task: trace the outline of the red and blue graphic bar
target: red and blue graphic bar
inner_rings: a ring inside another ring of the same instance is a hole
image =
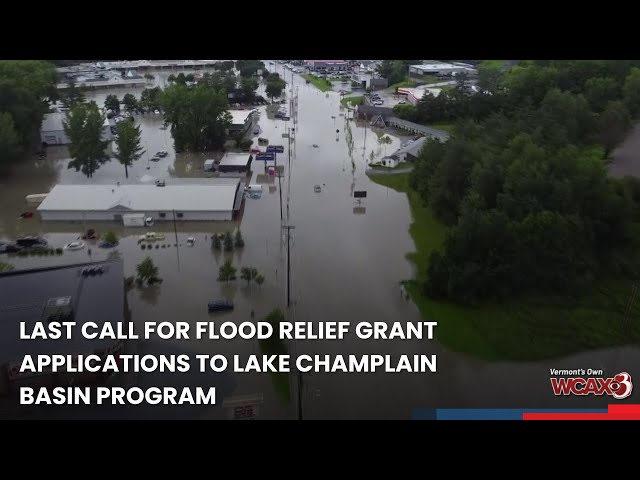
[[[565,412],[563,413],[544,413],[524,412],[522,420],[640,420],[640,405],[636,404],[627,404],[625,405],[609,405],[607,411],[603,413],[598,412],[592,413]]]
[[[624,405],[609,405],[607,409],[416,409],[413,413],[413,420],[640,420],[640,404],[628,404]]]

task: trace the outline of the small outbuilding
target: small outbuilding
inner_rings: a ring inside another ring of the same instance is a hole
[[[42,122],[40,132],[41,142],[48,145],[68,145],[70,142],[64,131],[64,122],[67,115],[61,112],[53,112],[45,115]],[[106,118],[102,130],[102,141],[113,141],[113,136],[109,121]]]

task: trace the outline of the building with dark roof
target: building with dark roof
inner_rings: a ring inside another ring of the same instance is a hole
[[[123,265],[121,260],[109,261],[0,273],[0,383],[0,397],[18,391],[20,386],[51,386],[77,384],[87,380],[96,381],[95,374],[34,373],[18,372],[25,355],[82,355],[115,353],[122,347],[121,342],[113,339],[85,339],[80,332],[81,326],[87,322],[94,322],[100,330],[107,322],[115,325],[126,320]],[[30,334],[38,322],[48,325],[52,321],[76,323],[71,340],[66,339],[66,334],[61,339],[20,339],[22,323],[26,334]]]

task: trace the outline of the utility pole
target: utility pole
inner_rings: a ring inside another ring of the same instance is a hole
[[[287,293],[286,291],[287,299],[287,307],[291,306],[290,295],[290,284],[291,286],[290,279],[290,242],[291,230],[295,229],[295,226],[287,224],[282,226],[283,229],[287,231],[287,268],[286,266],[287,274]]]
[[[278,169],[277,160],[274,161],[275,169],[275,173],[278,177],[279,189],[280,205],[280,209],[281,223],[284,219],[283,214],[282,191],[281,176]],[[278,158],[277,157],[277,153],[275,151],[274,153],[274,159]]]
[[[288,224],[281,227],[287,231],[287,288],[287,311],[289,314],[291,304],[290,289],[291,283],[290,279],[291,275],[290,262],[290,242],[291,230],[296,227]],[[303,379],[302,372],[298,370],[297,377],[298,385],[297,392],[298,420],[303,420]],[[297,347],[297,341],[296,344],[296,355],[298,354]]]
[[[175,210],[176,209],[172,210],[173,214],[173,224],[174,228],[175,240],[177,259],[177,263],[178,271],[180,271],[180,267],[179,248],[178,237],[177,233],[176,216]]]
[[[290,183],[291,177],[291,131],[295,132],[295,128],[289,128],[287,137],[288,143],[288,177],[287,208],[287,221],[289,221],[290,215],[290,201],[291,181]]]

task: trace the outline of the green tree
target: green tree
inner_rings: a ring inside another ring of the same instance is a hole
[[[147,256],[136,268],[137,272],[137,277],[139,281],[143,283],[146,282],[147,284],[152,283],[158,279],[159,270],[151,258]]]
[[[235,247],[240,248],[244,247],[245,243],[242,235],[240,229],[237,229],[235,233],[235,237],[234,241]]]
[[[222,248],[222,243],[218,234],[213,234],[212,239],[212,247],[216,250],[221,250]]]
[[[160,109],[160,100],[162,93],[162,89],[159,87],[155,87],[153,88],[148,88],[142,91],[141,97],[138,103],[139,107],[145,111],[149,111],[152,112],[157,109]]]
[[[609,102],[620,98],[621,92],[621,84],[613,78],[607,77],[589,78],[585,84],[585,90],[584,94],[591,107],[595,112],[599,113],[605,110]]]
[[[109,160],[109,155],[105,152],[109,141],[103,141],[102,138],[105,119],[94,102],[87,104],[78,104],[71,109],[63,123],[66,136],[70,140],[69,153],[72,159],[67,168],[74,168],[91,178],[97,169],[104,163]]]
[[[386,155],[386,146],[392,143],[392,139],[388,135],[384,135],[378,138],[378,143],[384,147],[385,157]]]
[[[241,83],[241,89],[245,99],[245,101],[249,103],[254,101],[255,96],[255,92],[258,87],[258,81],[253,78],[242,78]]]
[[[604,157],[608,158],[611,152],[626,136],[631,126],[631,121],[629,113],[627,109],[622,101],[611,101],[606,107],[599,120],[599,137],[600,141],[604,147]]]
[[[115,233],[111,231],[108,231],[104,234],[103,239],[104,241],[111,244],[117,244],[118,242],[118,238],[115,234]]]
[[[150,73],[145,73],[144,76],[145,80],[149,81],[153,81],[155,78],[156,77],[152,74]]]
[[[19,139],[20,155],[32,143],[34,135],[41,125],[43,116],[49,109],[47,100],[53,100],[57,99],[56,82],[57,75],[53,65],[49,62],[20,60],[1,60],[0,65],[0,112],[9,114],[13,122],[13,127]],[[12,152],[8,152],[8,156],[12,156]],[[7,153],[0,156],[6,158]]]
[[[226,91],[228,93],[234,92],[237,86],[238,80],[235,74],[231,71],[230,71],[225,74],[225,75],[222,80],[223,87]]]
[[[236,278],[237,269],[232,265],[231,259],[227,259],[219,269],[218,281],[223,282],[227,282],[235,280]]]
[[[20,138],[17,132],[12,118],[10,114],[6,112],[0,112],[0,172],[4,172],[8,170],[9,166],[18,159],[22,151],[20,143]]]
[[[478,87],[484,92],[496,93],[500,89],[501,66],[495,62],[483,62],[477,67],[478,73]]]
[[[252,281],[254,281],[259,275],[257,269],[253,267],[247,266],[241,268],[241,273],[240,278],[243,280],[247,281],[248,286]]]
[[[136,110],[138,106],[138,102],[136,98],[133,94],[129,93],[127,93],[123,98],[123,102],[122,102],[124,105],[126,110],[131,112],[132,111]]]
[[[111,110],[116,113],[120,113],[120,101],[116,95],[111,94],[106,97],[104,104],[105,109],[107,109]]]
[[[256,74],[258,70],[264,67],[264,63],[260,61],[256,60],[239,60],[235,62],[235,67],[240,73],[240,77],[251,77]]]
[[[640,114],[640,68],[633,68],[625,79],[623,88],[624,102],[630,113],[634,118]]]
[[[117,147],[117,151],[115,155],[118,160],[125,168],[125,175],[128,179],[128,168],[145,153],[141,145],[141,134],[140,127],[131,122],[120,122],[117,127],[118,137],[116,141]]]
[[[226,232],[224,238],[224,250],[228,252],[233,251],[234,245],[233,238],[230,232]]]
[[[223,146],[227,130],[231,124],[231,115],[227,112],[228,104],[227,96],[224,90],[216,90],[206,85],[198,85],[191,89],[184,86],[175,84],[167,88],[162,94],[161,103],[166,122],[171,125],[171,131],[177,150],[185,150],[198,151],[219,149]]]
[[[172,83],[174,83],[176,80],[176,76],[174,74],[170,74],[167,78],[167,82]]]
[[[214,68],[224,73],[228,71],[232,71],[234,68],[234,62],[232,61],[224,61],[220,62],[217,62],[214,64]]]
[[[259,284],[259,286],[263,284],[265,280],[265,278],[263,275],[259,274],[255,277],[254,281],[255,281],[258,286]]]
[[[75,79],[72,77],[70,77],[67,82],[67,87],[64,91],[61,100],[62,105],[66,108],[70,109],[79,104],[85,103],[86,99],[84,92],[85,88],[77,85]]]
[[[285,81],[279,78],[268,77],[270,78],[267,81],[266,87],[265,91],[267,96],[272,100],[277,97],[280,97],[286,85]]]

